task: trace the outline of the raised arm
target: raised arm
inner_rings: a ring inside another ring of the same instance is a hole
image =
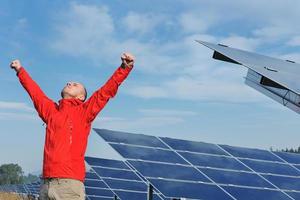
[[[88,122],[92,122],[100,111],[101,111],[109,100],[109,99],[114,97],[116,95],[118,88],[125,79],[126,79],[133,67],[134,62],[134,58],[131,54],[125,53],[124,53],[121,58],[122,59],[122,63],[120,67],[116,70],[106,83],[99,89],[95,92],[93,94],[83,105],[85,118],[86,118]]]
[[[46,124],[50,114],[50,113],[56,111],[56,106],[55,102],[54,102],[46,96],[37,84],[30,76],[22,66],[19,60],[15,60],[10,64],[11,68],[15,70],[19,79],[20,82],[29,95],[33,102],[34,106],[37,111],[39,115]]]

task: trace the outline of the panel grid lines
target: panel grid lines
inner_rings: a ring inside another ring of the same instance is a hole
[[[167,197],[194,199],[205,199],[202,194],[209,195],[213,194],[205,190],[206,186],[216,187],[225,194],[224,199],[231,199],[240,200],[240,195],[246,195],[244,199],[253,199],[253,197],[247,197],[247,194],[252,194],[258,198],[260,194],[268,199],[289,200],[297,199],[300,192],[300,182],[296,183],[300,178],[300,156],[296,157],[283,154],[286,157],[281,157],[282,154],[278,155],[271,151],[206,143],[181,140],[176,139],[152,136],[143,138],[145,135],[130,134],[126,132],[126,137],[122,136],[122,132],[110,132],[108,131],[103,138],[109,144],[125,159],[124,163],[144,181],[151,183],[154,187],[162,196]],[[102,132],[107,130],[95,130],[102,137]],[[180,186],[184,186],[186,191],[181,190]],[[197,194],[193,194],[192,189],[194,189]],[[150,143],[146,142],[150,139]]]
[[[284,159],[278,155],[273,152],[270,151],[271,154],[272,152],[272,154],[280,159],[285,163],[289,165],[297,171],[300,172],[300,169],[299,169],[292,164],[288,162]]]
[[[238,200],[234,197],[220,186],[209,177],[196,167],[193,166],[192,163],[191,163],[182,156],[177,152],[176,152],[177,151],[173,149],[167,144],[162,140],[160,139],[162,138],[158,138],[158,139],[172,150],[177,153],[177,155],[179,155],[181,157],[188,163],[192,166],[203,175],[207,178],[219,188],[233,199],[236,200]]]
[[[131,168],[136,175],[141,178],[142,181],[144,179],[142,178],[146,178],[142,176],[130,163],[126,162],[125,163],[126,165]],[[156,188],[153,184],[153,186],[155,189],[155,191],[153,192],[158,193],[158,196],[161,200],[162,199],[164,198],[160,197],[161,195],[165,197],[159,190],[160,189]],[[145,179],[145,181],[148,181],[150,184],[151,182],[149,180]],[[145,182],[147,185],[149,185],[147,184],[149,183]]]
[[[127,197],[122,197],[124,191],[126,195],[132,196],[131,195],[137,196],[140,194],[146,197],[147,195],[147,182],[143,181],[142,177],[133,170],[126,162],[103,159],[99,159],[98,164],[100,165],[98,165],[94,163],[96,161],[93,161],[92,169],[97,175],[105,184],[118,198],[119,199],[123,200],[127,200]],[[114,172],[110,175],[100,174],[101,170],[105,170],[107,169],[112,170],[116,172],[129,172],[135,174],[136,178],[140,179],[138,180],[131,179],[128,177],[121,178],[119,177],[114,177]],[[128,168],[124,169],[110,166],[111,167],[104,166],[105,164],[100,162],[104,160],[118,163],[122,163]],[[144,190],[139,190],[142,188],[130,187],[137,183],[139,186],[143,186]],[[154,193],[158,198],[162,200],[162,198],[158,195],[162,195],[154,191]],[[97,158],[86,157],[89,159],[95,159]],[[89,165],[89,162],[86,158],[86,160]],[[118,186],[116,184],[117,182]]]
[[[110,144],[115,144],[120,145],[133,147],[137,147],[151,149],[163,150],[172,152],[172,150],[165,148],[157,147],[145,146],[143,145],[129,144],[121,142],[122,143],[114,142],[107,142]]]
[[[125,171],[130,172],[133,170],[127,169],[122,169],[118,168],[108,167],[99,166],[91,165],[92,168],[101,169],[110,169],[118,171]]]
[[[249,169],[253,172],[255,173],[263,179],[269,183],[274,187],[279,190],[281,189],[279,188],[275,185],[260,174],[258,173],[247,165],[245,164],[241,161],[239,160],[241,159],[236,158],[238,162],[239,162]],[[291,199],[294,200],[296,200],[290,196],[290,195],[283,191],[280,192],[282,192]],[[231,154],[224,149],[222,150],[226,151],[230,156]],[[221,149],[222,147],[218,145]]]
[[[103,181],[106,186],[113,194],[117,196],[117,194],[112,190],[108,184],[106,184],[106,182],[99,176],[98,175],[92,168],[91,171],[95,174],[96,174],[97,177],[102,181]]]

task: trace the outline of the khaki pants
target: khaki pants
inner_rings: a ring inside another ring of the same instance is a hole
[[[44,179],[44,183],[41,186],[39,200],[85,200],[85,190],[84,185],[81,181],[72,179],[54,178],[50,178],[52,179]]]

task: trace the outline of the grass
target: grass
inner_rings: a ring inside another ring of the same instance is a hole
[[[0,200],[30,200],[26,197],[25,197],[12,193],[8,193],[0,192]]]

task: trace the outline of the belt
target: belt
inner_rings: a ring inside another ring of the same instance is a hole
[[[51,183],[51,182],[60,183],[63,181],[67,181],[70,180],[74,181],[78,181],[82,183],[83,182],[75,179],[65,178],[44,178],[42,179],[44,184]]]
[[[59,183],[60,179],[61,178],[43,178],[43,183],[46,184],[51,182],[55,182]]]

